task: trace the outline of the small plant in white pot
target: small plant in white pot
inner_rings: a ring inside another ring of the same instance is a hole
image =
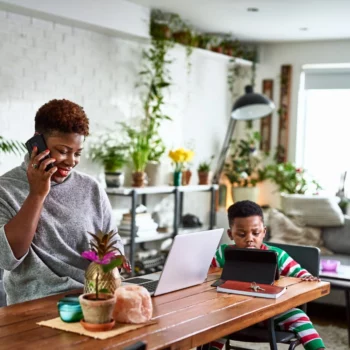
[[[93,274],[93,280],[94,292],[82,294],[79,298],[83,313],[84,318],[81,322],[85,329],[92,331],[102,331],[111,329],[114,325],[114,321],[112,318],[115,302],[114,290],[110,290],[105,287],[114,281],[105,280],[116,278],[110,272],[119,268],[123,267],[126,271],[130,272],[130,266],[128,261],[119,249],[115,245],[117,241],[112,239],[118,233],[113,231],[106,233],[99,231],[97,235],[90,233],[94,239],[90,241],[91,250],[82,252],[82,256],[92,262],[86,272],[85,277],[91,283],[91,275],[89,278],[89,273]]]

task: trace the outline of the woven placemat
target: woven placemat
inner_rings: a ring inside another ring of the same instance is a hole
[[[113,329],[109,331],[99,332],[94,332],[88,331],[84,329],[80,322],[68,323],[64,322],[58,317],[53,319],[39,322],[37,324],[41,326],[44,326],[66,331],[88,336],[97,339],[101,339],[101,340],[116,336],[127,332],[133,330],[156,323],[155,321],[150,321],[146,323],[140,324],[118,324],[116,323]]]

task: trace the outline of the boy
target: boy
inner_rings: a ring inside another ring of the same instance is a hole
[[[308,271],[304,269],[283,250],[263,243],[263,240],[266,234],[266,227],[264,226],[262,209],[256,203],[247,200],[238,202],[229,207],[228,212],[229,229],[227,230],[228,235],[238,248],[243,248],[272,250],[276,252],[278,256],[278,266],[280,275],[300,278],[307,281],[320,281],[317,277],[312,276]],[[275,317],[275,325],[278,330],[292,331],[297,335],[306,350],[320,350],[325,348],[325,345],[306,314],[300,309],[295,308]],[[223,267],[225,262],[224,255],[224,251],[228,244],[223,244],[218,249],[212,262],[212,267]],[[211,343],[211,349],[223,349],[227,339],[220,339],[215,342]]]

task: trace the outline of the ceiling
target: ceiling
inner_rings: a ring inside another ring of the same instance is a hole
[[[350,0],[221,0],[128,0],[147,7],[178,13],[186,21],[200,31],[220,33],[232,33],[234,37],[246,41],[261,41],[265,42],[284,41],[324,40],[333,39],[345,39],[350,38]],[[248,12],[246,8],[258,8],[259,12]]]

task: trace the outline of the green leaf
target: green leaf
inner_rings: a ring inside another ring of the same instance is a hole
[[[103,270],[105,273],[109,272],[115,268],[118,267],[122,266],[123,260],[124,262],[124,257],[120,256],[116,257],[118,258],[113,259],[110,263],[105,265],[101,265]]]
[[[99,289],[99,292],[108,294],[111,292],[106,288],[101,288],[103,289]]]

